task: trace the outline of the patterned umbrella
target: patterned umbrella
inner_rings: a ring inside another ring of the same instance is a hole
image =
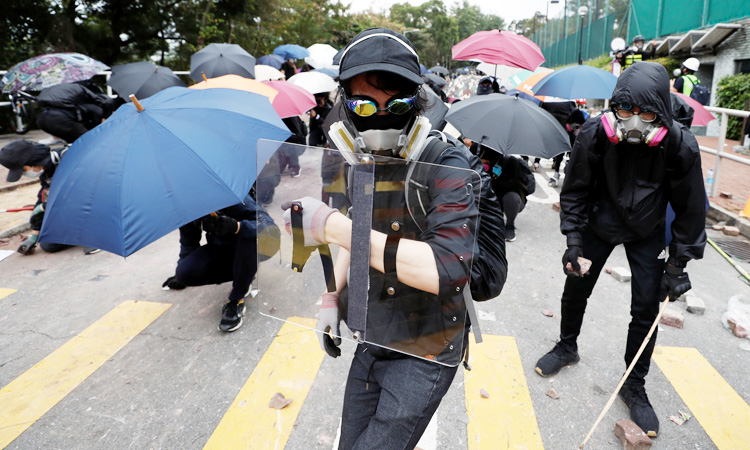
[[[482,77],[475,75],[459,75],[448,84],[444,91],[449,98],[463,100],[475,96],[479,81]]]
[[[1,79],[2,93],[11,93],[19,90],[32,91],[39,91],[45,88],[61,84],[71,83],[89,79],[99,72],[109,69],[109,66],[80,53],[55,53],[34,57],[17,64],[10,69]]]

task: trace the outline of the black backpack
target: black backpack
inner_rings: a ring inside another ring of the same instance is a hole
[[[691,92],[690,97],[697,101],[703,105],[707,105],[710,100],[710,90],[706,86],[702,85],[698,79],[696,78],[697,83],[693,83],[693,89]],[[692,84],[692,80],[687,80],[690,81]]]
[[[453,137],[440,132],[433,131],[418,159],[419,162],[437,163],[441,154],[449,148],[456,147],[466,155],[472,169],[481,176],[481,187],[473,186],[474,194],[480,196],[478,233],[471,273],[470,290],[474,301],[486,301],[499,295],[506,280],[508,264],[505,255],[505,228],[502,209],[492,188],[490,177],[484,170],[481,160],[470,152],[465,145]],[[417,227],[423,231],[426,227],[426,212],[429,208],[429,199],[419,192],[428,184],[429,174],[429,165],[413,165],[407,174],[405,182],[405,194],[407,207]]]

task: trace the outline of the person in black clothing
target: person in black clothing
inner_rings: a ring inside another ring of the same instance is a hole
[[[477,91],[477,95],[488,95],[492,93],[499,93],[500,91],[499,85],[497,81],[494,77],[490,76],[486,76],[478,81]]]
[[[76,139],[97,125],[113,111],[117,105],[116,101],[102,94],[96,94],[81,84],[73,83],[53,86],[42,90],[38,98],[39,104],[42,108],[36,119],[40,129],[69,143],[73,143]]]
[[[512,242],[516,240],[516,232],[515,221],[518,215],[524,208],[527,202],[527,196],[534,193],[536,185],[534,177],[527,164],[520,159],[510,155],[504,155],[483,145],[479,147],[479,156],[484,164],[486,170],[492,177],[492,187],[505,215],[506,225],[505,241]]]
[[[288,169],[292,177],[299,177],[300,173],[299,157],[304,150],[304,147],[290,146],[282,146],[279,150],[279,169],[282,174]],[[306,142],[307,132],[307,128],[303,121],[296,115],[291,117],[283,118],[282,121],[293,134],[285,141],[289,143],[304,146]]]
[[[671,302],[692,288],[685,268],[689,260],[702,258],[706,241],[705,224],[706,210],[701,161],[697,141],[688,128],[673,119],[669,90],[669,77],[664,67],[657,63],[641,62],[628,69],[619,77],[611,99],[612,110],[584,124],[575,142],[561,194],[561,232],[566,235],[568,247],[561,261],[567,277],[561,301],[560,341],[536,363],[536,372],[545,377],[558,373],[561,368],[579,362],[577,342],[587,303],[605,262],[615,246],[624,244],[632,274],[631,321],[629,325],[625,353],[625,368],[631,363],[659,312],[659,304],[668,295]],[[619,394],[630,409],[631,419],[645,432],[653,437],[659,432],[659,422],[645,392],[645,378],[648,372],[658,330],[654,334],[629,375]],[[669,255],[665,262],[665,218],[668,201],[676,214],[671,226],[673,238],[669,246]],[[591,270],[584,277],[578,262],[579,256],[591,260]]]
[[[285,77],[287,80],[293,76],[297,73],[297,68],[293,59],[288,59],[283,63],[281,67],[281,71],[284,73]]]
[[[37,201],[29,220],[31,232],[27,239],[22,242],[17,251],[22,254],[27,255],[32,254],[37,244],[46,252],[53,253],[71,247],[70,245],[44,242],[38,242],[39,235],[42,227],[50,184],[58,163],[67,149],[67,147],[52,149],[46,145],[24,140],[17,140],[0,149],[0,163],[10,170],[6,179],[10,182],[16,182],[23,176],[34,178],[38,178],[41,186],[37,196]],[[83,252],[90,254],[98,252],[100,250],[86,247]]]
[[[309,130],[308,145],[324,147],[327,141],[323,128],[323,123],[334,105],[329,98],[329,93],[325,92],[323,93],[318,93],[314,94],[316,105],[309,113],[310,118],[309,125]]]
[[[565,121],[565,128],[568,134],[571,146],[571,149],[574,144],[581,127],[585,121],[585,116],[582,111],[577,108],[570,112],[570,113]],[[552,187],[557,187],[559,182],[560,174],[560,169],[565,156],[571,154],[568,152],[557,154],[553,159],[553,163],[552,168],[555,172],[553,176],[549,179],[548,184]]]
[[[633,46],[622,52],[616,53],[616,58],[624,70],[638,62],[645,61],[653,58],[655,53],[655,48],[652,46],[651,50],[645,50],[645,38],[641,35],[636,35],[633,40]]]
[[[244,299],[256,273],[258,257],[261,261],[269,258],[278,251],[280,234],[279,230],[265,210],[259,207],[251,196],[247,196],[243,202],[206,216],[180,227],[180,253],[175,274],[167,279],[162,286],[165,290],[179,290],[189,286],[201,286],[232,281],[232,288],[229,294],[227,303],[223,306],[221,319],[218,327],[219,331],[230,332],[236,330],[242,325],[245,309]],[[259,234],[263,238],[258,240],[263,247],[257,249],[256,238]],[[206,244],[201,245],[201,238],[206,232]]]

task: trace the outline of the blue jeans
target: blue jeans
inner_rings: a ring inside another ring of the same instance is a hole
[[[459,367],[449,367],[409,356],[398,359],[375,359],[365,345],[359,344],[357,348],[349,373],[345,392],[339,450],[360,449],[397,450],[410,450],[415,447],[444,396],[447,392]]]

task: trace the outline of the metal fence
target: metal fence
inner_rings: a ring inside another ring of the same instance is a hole
[[[564,18],[553,19],[547,22],[544,27],[533,35],[532,39],[542,47],[546,43],[552,41],[551,45],[543,47],[542,51],[546,60],[544,67],[554,67],[577,63],[580,46],[582,60],[588,60],[606,54],[609,50],[609,44],[613,36],[614,29],[615,15],[611,14],[592,22],[584,18],[585,27],[580,28],[580,19],[576,16],[567,17],[567,28],[571,28],[574,24],[577,31],[564,37],[564,29],[566,25]]]
[[[684,32],[713,25],[722,22],[732,21],[750,17],[750,2],[745,0],[631,0],[628,12],[628,43],[636,35],[641,34],[647,39],[653,39],[672,34]]]
[[[714,167],[714,176],[712,188],[712,192],[708,193],[708,196],[715,197],[718,191],[720,172],[722,159],[726,158],[746,165],[750,165],[750,160],[728,153],[724,152],[725,143],[727,130],[728,116],[732,116],[744,118],[750,117],[750,112],[738,110],[714,107],[705,107],[711,112],[720,115],[720,131],[717,145],[718,149],[712,149],[704,146],[700,146],[700,150],[704,152],[716,155],[716,159]]]

